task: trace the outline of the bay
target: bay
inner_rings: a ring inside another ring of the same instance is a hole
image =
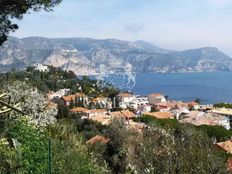
[[[161,93],[168,96],[172,99],[176,100],[189,101],[196,100],[194,99],[199,98],[202,103],[207,104],[211,104],[221,102],[232,102],[232,72],[206,72],[202,73],[163,73],[165,74],[158,73],[138,73],[136,76],[136,85],[132,88],[132,92],[139,95],[147,95],[151,93]]]

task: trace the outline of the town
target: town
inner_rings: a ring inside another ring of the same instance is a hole
[[[52,125],[58,123],[63,127],[68,120],[68,126],[75,125],[79,133],[83,136],[85,146],[92,148],[96,148],[98,144],[108,145],[113,140],[104,132],[110,129],[113,123],[118,122],[129,131],[135,132],[143,137],[143,135],[151,126],[150,121],[161,123],[162,127],[166,125],[172,129],[176,129],[176,122],[180,125],[191,125],[196,129],[204,130],[212,140],[210,142],[212,146],[222,150],[227,154],[231,154],[227,159],[227,169],[232,171],[232,139],[231,140],[232,106],[230,103],[207,104],[201,104],[199,99],[192,101],[176,101],[172,99],[164,94],[156,93],[154,88],[154,93],[144,96],[137,95],[127,91],[121,91],[110,85],[103,82],[92,80],[87,77],[77,78],[73,72],[69,71],[64,71],[59,68],[39,64],[32,67],[28,67],[26,71],[14,71],[0,75],[0,80],[3,82],[16,81],[17,86],[21,87],[19,81],[25,82],[32,84],[32,93],[24,95],[33,95],[32,98],[39,101],[38,98],[34,98],[35,93],[40,91],[46,102],[46,110],[52,110],[54,114],[54,119],[51,115],[47,115],[47,120],[51,121]],[[112,147],[111,143],[108,148],[112,151],[119,147]],[[35,123],[38,123],[38,118],[35,118]],[[4,97],[4,95],[0,95],[0,99]],[[104,152],[96,152],[102,155]],[[16,104],[17,109],[21,110]],[[181,128],[185,131],[187,128]],[[122,136],[121,133],[116,136]],[[20,93],[18,91],[13,94]],[[152,134],[151,138],[155,138]],[[110,164],[110,160],[106,158]],[[111,167],[113,171],[114,165]],[[10,109],[5,110],[10,112]],[[0,110],[3,114],[5,112]],[[79,135],[75,133],[75,136]]]

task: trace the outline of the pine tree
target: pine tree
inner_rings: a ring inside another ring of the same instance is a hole
[[[74,108],[75,104],[73,98],[71,98],[70,105],[70,109]]]

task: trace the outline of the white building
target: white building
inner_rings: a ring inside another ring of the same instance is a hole
[[[32,66],[36,69],[34,70],[37,70],[43,72],[49,71],[49,70],[48,66],[40,64],[36,64]]]
[[[148,95],[148,100],[150,104],[152,104],[166,102],[166,100],[165,96],[162,95],[157,93],[153,93],[153,94]]]
[[[125,108],[130,107],[130,103],[132,103],[136,98],[137,97],[129,93],[119,93],[117,97],[117,100],[120,108],[127,109]]]
[[[61,89],[55,92],[49,92],[47,95],[47,96],[49,100],[53,100],[55,98],[60,98],[66,95],[67,95],[70,90],[71,89]]]

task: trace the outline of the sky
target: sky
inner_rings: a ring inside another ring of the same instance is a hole
[[[22,20],[16,22],[20,29],[10,35],[18,37],[38,36],[42,36],[51,38],[56,37],[62,38],[67,37],[88,37],[98,39],[103,39],[112,38],[131,41],[142,40],[149,42],[159,47],[177,50],[182,50],[194,48],[198,48],[208,46],[217,47],[232,57],[232,0],[64,0],[59,6],[55,7],[53,12],[41,12],[37,13],[33,12],[24,16]]]

